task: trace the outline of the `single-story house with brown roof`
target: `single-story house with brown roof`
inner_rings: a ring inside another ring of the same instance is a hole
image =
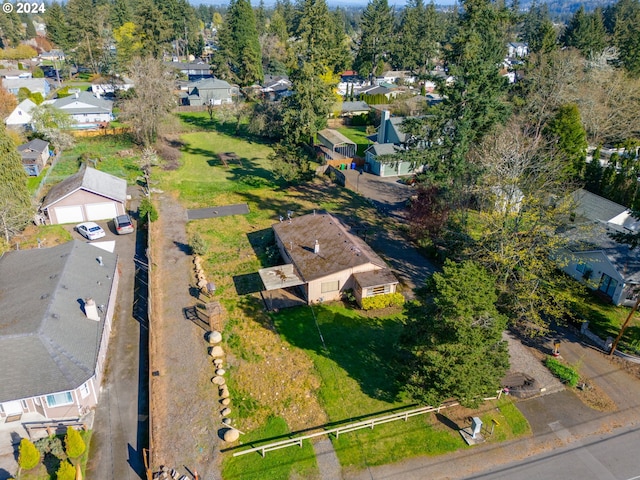
[[[12,418],[16,420],[26,413],[33,420],[77,418],[97,404],[114,313],[119,279],[117,255],[100,249],[94,245],[75,240],[55,247],[5,252],[0,258],[0,329],[0,419]]]
[[[50,224],[79,223],[86,221],[92,221],[110,219],[126,213],[127,185],[125,180],[87,166],[85,164],[78,172],[59,183],[54,185],[43,201],[42,209],[48,217]]]
[[[361,298],[396,292],[398,281],[386,264],[363,240],[352,233],[347,225],[329,213],[313,213],[302,216],[284,219],[272,226],[275,236],[275,241],[286,264],[262,269],[258,271],[267,291],[290,287],[299,287],[305,300],[309,304],[325,301],[339,300],[346,290],[352,289],[358,302],[361,303]]]

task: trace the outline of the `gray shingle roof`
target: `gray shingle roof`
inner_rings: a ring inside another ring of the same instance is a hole
[[[385,155],[393,155],[399,152],[394,144],[390,143],[386,143],[384,144],[374,144],[370,146],[367,150],[371,150],[376,156]]]
[[[571,194],[574,202],[576,206],[575,210],[576,214],[581,216],[591,221],[607,222],[619,215],[627,210],[627,208],[583,189],[579,189]]]
[[[59,183],[54,185],[43,201],[43,209],[49,208],[53,204],[74,192],[80,189],[86,190],[120,202],[124,204],[126,201],[126,192],[127,184],[125,180],[89,167],[85,164],[78,172]]]
[[[49,148],[49,143],[41,139],[34,139],[30,141],[17,147],[17,150],[20,152],[31,151],[41,153],[45,151]]]
[[[386,264],[362,239],[348,232],[348,227],[328,213],[317,213],[292,218],[290,224],[288,220],[273,225],[274,231],[279,238],[305,283],[351,268],[369,263],[385,268]],[[314,254],[315,240],[319,241],[320,254]]]
[[[108,305],[118,256],[87,243],[73,241],[56,247],[7,252],[0,259],[0,379],[0,402],[65,391],[77,388],[94,374],[104,323],[104,317],[99,322],[88,319],[82,310],[83,300],[90,297],[99,305]],[[98,263],[97,256],[102,256],[103,266]]]
[[[112,113],[113,102],[102,98],[98,98],[91,93],[84,91],[80,91],[77,97],[72,95],[54,100],[51,104],[55,107],[61,109],[65,112],[70,114],[93,113]],[[85,104],[89,106],[84,106]]]
[[[356,143],[351,140],[337,130],[327,128],[322,130],[317,134],[325,139],[333,145],[338,145],[345,144],[356,145]]]
[[[343,102],[342,101],[341,110],[343,112],[368,111],[370,109],[368,104],[363,101],[347,101]]]

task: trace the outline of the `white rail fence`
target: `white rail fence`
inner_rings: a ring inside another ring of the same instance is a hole
[[[371,419],[366,420],[346,425],[329,430],[325,430],[310,434],[264,445],[240,451],[233,454],[234,457],[255,452],[259,452],[263,458],[267,452],[289,447],[296,446],[302,447],[302,441],[314,438],[321,436],[334,434],[337,439],[342,434],[365,428],[373,429],[377,425],[400,420],[406,421],[411,417],[428,413],[435,412],[439,413],[443,409],[459,406],[459,402],[451,402],[437,407],[428,406]],[[497,396],[484,399],[485,400],[493,400],[500,397],[501,393],[500,391]]]

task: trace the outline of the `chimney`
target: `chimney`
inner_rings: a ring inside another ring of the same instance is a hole
[[[318,240],[316,238],[314,248],[314,254],[319,254],[320,250],[320,248]]]
[[[390,119],[390,113],[387,109],[382,111],[381,122],[378,130],[377,141],[380,145],[381,144],[387,143],[386,134],[387,123]]]
[[[100,321],[100,318],[98,314],[98,310],[94,300],[92,298],[88,298],[85,300],[84,307],[85,313],[88,319],[96,321]]]

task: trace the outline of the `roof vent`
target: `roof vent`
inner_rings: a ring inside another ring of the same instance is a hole
[[[84,310],[86,315],[89,320],[99,321],[100,319],[95,301],[91,298],[86,298],[84,305]]]

